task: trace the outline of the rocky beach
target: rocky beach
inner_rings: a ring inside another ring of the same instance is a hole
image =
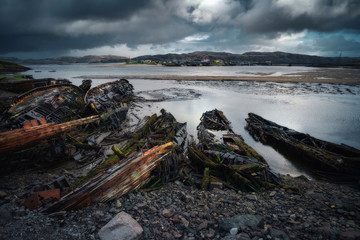
[[[287,176],[283,176],[285,183],[297,187],[299,192],[278,188],[271,190],[254,193],[250,192],[240,192],[214,185],[208,192],[189,186],[178,180],[164,185],[160,190],[146,191],[137,191],[108,203],[104,204],[95,204],[77,211],[64,211],[46,215],[37,211],[30,211],[16,204],[17,200],[12,193],[14,190],[1,191],[2,201],[7,201],[0,207],[1,221],[0,236],[4,239],[99,239],[99,231],[112,219],[120,214],[128,215],[133,219],[119,224],[119,228],[124,230],[116,233],[118,239],[131,239],[121,237],[130,234],[140,239],[239,239],[243,240],[252,239],[360,239],[359,220],[360,209],[359,200],[360,194],[359,190],[343,185],[314,181],[310,182],[302,178],[294,178]],[[135,221],[141,226],[139,231],[134,225]]]
[[[47,110],[42,107],[37,114],[49,111],[52,120],[61,127],[71,123],[63,120],[62,113],[51,112],[52,107],[66,109],[72,108],[71,114],[63,115],[82,125],[41,139],[29,139],[30,143],[15,147],[5,140],[5,144],[1,146],[3,167],[0,179],[0,239],[242,239],[360,239],[360,193],[358,176],[342,178],[353,172],[351,168],[357,169],[359,150],[351,148],[354,162],[347,157],[347,146],[340,153],[326,149],[314,151],[343,158],[333,166],[344,169],[339,179],[331,166],[327,178],[321,177],[310,180],[304,176],[297,177],[274,172],[264,158],[245,142],[242,136],[235,133],[239,128],[232,128],[232,116],[228,121],[223,112],[215,109],[204,113],[197,120],[200,124],[187,130],[186,124],[177,122],[169,108],[160,110],[164,103],[183,103],[204,97],[203,86],[230,89],[237,94],[249,88],[256,94],[279,94],[300,95],[325,91],[331,95],[342,94],[351,96],[358,94],[358,76],[355,70],[344,80],[335,75],[342,73],[335,70],[327,75],[320,72],[308,72],[302,73],[309,81],[288,74],[295,80],[287,81],[288,76],[279,76],[280,82],[266,75],[258,74],[250,81],[237,82],[235,78],[217,77],[179,76],[178,87],[138,91],[125,79],[104,83],[91,89],[91,81],[87,80],[78,87],[65,80],[37,80],[29,77],[24,80],[33,84],[51,84],[33,90],[17,97],[2,119],[2,128],[11,128],[24,125],[23,119],[33,115],[26,112],[39,106],[48,106]],[[305,137],[289,128],[287,133],[294,134],[294,145],[300,143],[304,152],[299,155],[300,160],[313,152],[312,147],[319,147],[318,139]],[[165,75],[147,76],[141,75],[142,79],[174,80],[174,76]],[[251,137],[265,143],[272,134],[259,132]],[[157,147],[173,143],[176,150],[165,147],[154,152]],[[121,75],[111,76],[97,76],[101,79],[116,79]],[[315,78],[323,82],[314,85]],[[21,83],[15,87],[22,92]],[[253,87],[258,78],[263,80]],[[85,103],[81,100],[85,91]],[[338,81],[333,83],[329,76]],[[142,168],[148,163],[149,169]]]

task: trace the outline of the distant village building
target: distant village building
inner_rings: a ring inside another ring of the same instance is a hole
[[[141,62],[145,64],[149,64],[153,61],[149,59],[145,60],[144,60]]]

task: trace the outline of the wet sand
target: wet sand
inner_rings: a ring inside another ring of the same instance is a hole
[[[89,79],[116,79],[120,78],[131,79],[141,79],[164,80],[172,80],[205,81],[209,80],[214,81],[214,80],[223,81],[250,81],[273,82],[288,82],[321,83],[339,84],[354,85],[360,85],[360,70],[356,69],[321,69],[317,71],[307,72],[301,72],[286,74],[279,76],[265,76],[261,74],[257,74],[260,76],[208,76],[186,75],[85,75],[76,77],[76,78]]]

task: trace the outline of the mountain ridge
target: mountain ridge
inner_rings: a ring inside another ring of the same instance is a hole
[[[131,61],[139,61],[149,59],[153,61],[165,62],[172,61],[192,61],[206,59],[213,61],[219,59],[223,60],[225,62],[230,62],[239,63],[243,62],[262,63],[266,61],[270,62],[274,65],[279,64],[290,64],[309,65],[340,64],[354,62],[360,62],[360,57],[325,57],[321,56],[290,53],[278,51],[274,52],[255,52],[253,51],[240,54],[225,52],[197,51],[189,53],[180,53],[182,54],[173,53],[150,55],[142,55],[131,59]],[[13,62],[20,64],[61,64],[84,63],[114,63],[130,61],[130,57],[111,55],[87,55],[82,57],[64,56],[55,58],[37,59],[23,59],[8,57],[0,57],[0,60]]]

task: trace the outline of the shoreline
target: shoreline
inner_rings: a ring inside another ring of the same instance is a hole
[[[285,82],[298,83],[316,83],[335,84],[356,85],[360,85],[360,75],[356,74],[345,76],[341,74],[339,70],[331,71],[324,75],[325,71],[308,72],[294,73],[275,77],[269,76],[266,77],[262,76],[212,76],[186,75],[153,75],[149,74],[139,75],[135,74],[131,75],[84,75],[75,77],[75,78],[90,79],[116,79],[120,78],[131,79],[138,79],[161,80],[170,80],[203,81],[251,81],[270,82],[287,83]]]

